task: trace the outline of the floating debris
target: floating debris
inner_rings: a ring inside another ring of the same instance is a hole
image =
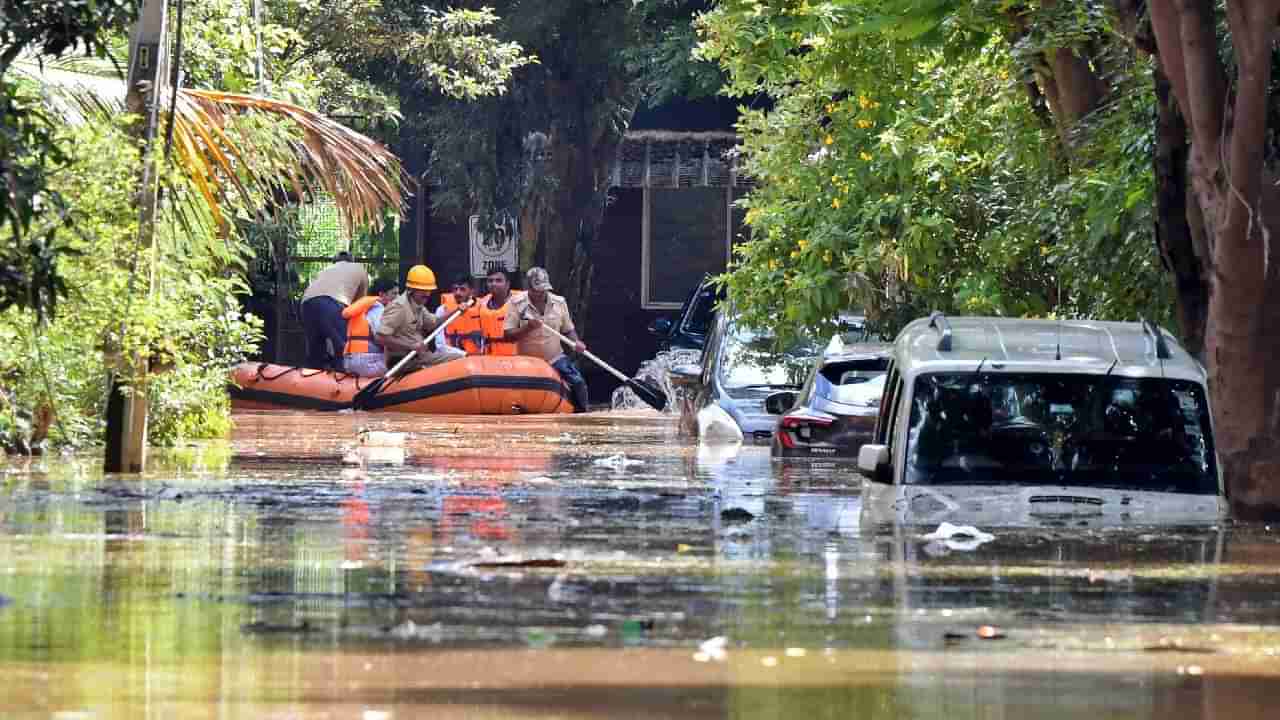
[[[995,539],[994,535],[982,531],[973,526],[966,525],[964,526],[954,525],[948,522],[942,522],[934,532],[921,536],[925,540],[937,541],[948,550],[963,551],[974,550],[982,545]]]
[[[976,630],[976,634],[980,639],[989,640],[1006,638],[1006,634],[996,627],[988,625],[983,625]]]
[[[472,563],[470,567],[481,568],[561,568],[567,564],[564,560],[549,558],[535,558],[530,559],[492,560]]]
[[[644,464],[644,461],[640,460],[627,458],[625,454],[619,453],[607,457],[594,460],[593,464],[597,466],[608,467],[618,470],[622,470],[629,466]]]
[[[704,662],[712,660],[717,661],[724,661],[727,657],[727,645],[728,639],[724,636],[717,636],[708,639],[700,643],[698,653],[694,655],[694,659]],[[706,658],[705,660],[699,660],[700,655]]]

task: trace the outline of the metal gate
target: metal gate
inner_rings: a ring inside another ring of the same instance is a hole
[[[278,209],[273,221],[255,224],[249,229],[250,243],[255,249],[254,265],[250,273],[252,295],[246,303],[247,309],[263,319],[266,338],[260,354],[260,360],[295,365],[304,362],[306,347],[301,321],[301,298],[310,281],[322,270],[334,262],[337,254],[343,251],[351,253],[355,261],[364,264],[372,281],[382,276],[396,281],[399,271],[399,222],[394,216],[389,217],[379,232],[347,233],[332,198],[320,196],[309,202]]]

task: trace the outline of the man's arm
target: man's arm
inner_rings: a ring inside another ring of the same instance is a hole
[[[566,305],[562,306],[563,312],[563,319],[561,333],[574,343],[573,347],[575,351],[580,353],[585,352],[586,348],[585,344],[580,339],[577,334]]]
[[[376,342],[387,350],[405,354],[413,352],[419,349],[419,344],[414,342],[407,341],[401,338],[388,335],[379,334]]]
[[[370,283],[368,273],[362,269],[362,278],[356,292],[353,297],[353,301],[365,297],[368,293],[369,285]]]
[[[513,305],[507,312],[504,322],[504,332],[503,341],[514,342],[542,325],[541,321],[536,318],[524,318],[521,313],[523,308],[518,309]]]
[[[418,343],[396,336],[398,332],[407,326],[409,319],[406,315],[408,310],[398,303],[394,303],[384,310],[379,326],[375,332],[376,342],[384,348],[389,353],[410,353],[418,350]]]
[[[586,348],[585,343],[579,339],[574,328],[570,327],[565,331],[562,334],[574,343],[573,347],[575,351],[580,353],[585,352]]]

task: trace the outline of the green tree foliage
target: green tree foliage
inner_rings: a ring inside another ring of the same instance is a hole
[[[11,66],[23,53],[38,52],[51,58],[73,51],[102,55],[105,51],[104,36],[127,25],[137,14],[137,0],[101,0],[94,2],[66,2],[58,0],[0,0],[0,310],[13,306],[33,308],[40,317],[51,312],[66,287],[56,268],[58,258],[68,253],[62,237],[71,225],[65,197],[49,190],[49,172],[68,163],[67,153],[54,142],[55,125],[38,101],[21,93],[9,73]]]
[[[130,198],[139,154],[125,132],[122,118],[115,122],[85,124],[60,130],[54,140],[67,149],[67,161],[49,176],[49,189],[70,199],[69,212],[77,231],[68,242],[74,254],[63,259],[60,269],[68,288],[61,313],[43,322],[32,309],[12,307],[0,314],[0,444],[19,449],[40,442],[47,431],[51,442],[72,446],[95,442],[101,436],[107,366],[123,367],[123,359],[139,355],[156,371],[144,379],[152,405],[152,441],[161,443],[181,437],[212,437],[227,432],[226,368],[244,358],[260,339],[260,322],[240,313],[236,296],[245,286],[229,261],[243,256],[243,247],[210,234],[195,235],[172,220],[158,224],[154,249],[149,253],[138,244],[137,215]],[[148,261],[154,269],[156,290],[148,296],[139,292]]]
[[[885,331],[932,309],[969,314],[1060,315],[1131,318],[1140,314],[1167,321],[1170,303],[1151,232],[1150,119],[1153,106],[1149,65],[1110,38],[1106,13],[1063,14],[1061,7],[1027,6],[1011,17],[1005,4],[978,2],[883,3],[860,0],[726,0],[700,19],[700,55],[719,62],[730,77],[729,91],[737,96],[769,95],[773,108],[747,111],[742,120],[744,168],[758,183],[745,202],[752,239],[737,248],[733,268],[724,278],[735,304],[754,322],[789,332],[820,326],[840,311],[864,309]],[[1040,92],[1052,52],[1075,43],[1105,60],[1106,100],[1081,118],[1066,118],[1064,96]]]
[[[396,118],[398,101],[394,87],[380,87],[344,71],[344,66],[362,69],[362,75],[384,78],[397,73],[411,73],[422,89],[437,90],[448,96],[473,98],[503,91],[514,70],[530,61],[515,43],[501,41],[487,31],[498,20],[490,10],[444,9],[440,11],[403,3],[366,0],[264,0],[261,15],[255,28],[251,0],[211,0],[190,5],[183,64],[188,86],[244,93],[264,93],[333,115],[368,118]],[[258,57],[262,60],[262,88],[258,84]]]

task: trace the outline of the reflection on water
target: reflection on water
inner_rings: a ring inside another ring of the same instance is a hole
[[[1271,718],[1280,695],[1280,542],[1266,526],[988,529],[994,540],[970,546],[923,538],[932,528],[864,524],[859,484],[844,464],[779,464],[762,447],[695,447],[677,437],[672,420],[649,411],[557,417],[447,418],[259,413],[240,415],[232,448],[189,451],[137,479],[100,476],[96,458],[0,465],[0,665],[6,678],[0,718],[198,717],[277,718],[516,717],[650,717],[1069,718]],[[362,454],[361,431],[403,434],[402,454]]]

